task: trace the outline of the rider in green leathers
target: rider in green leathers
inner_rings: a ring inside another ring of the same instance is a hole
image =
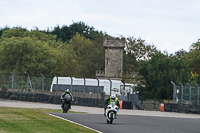
[[[73,99],[72,94],[71,94],[69,89],[65,90],[66,91],[62,94],[61,99],[61,105],[62,103],[61,107],[63,108],[63,105],[62,100],[65,96],[66,95],[70,95],[71,96],[71,100]],[[71,101],[69,103],[69,109],[71,109]]]

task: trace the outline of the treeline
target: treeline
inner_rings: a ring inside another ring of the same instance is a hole
[[[95,78],[95,74],[96,70],[104,70],[105,56],[103,45],[103,38],[108,37],[112,37],[107,34],[97,30],[93,27],[91,27],[82,22],[77,22],[68,26],[54,27],[54,29],[43,31],[36,28],[30,31],[25,28],[17,27],[10,28],[6,27],[0,30],[0,74],[9,74],[11,70],[15,75],[25,75],[25,71],[29,73],[29,75],[36,76],[40,76],[41,73],[48,77],[53,77],[55,73],[58,76],[69,76],[78,77]],[[171,81],[177,83],[181,82],[185,85],[188,81],[192,85],[195,83],[200,83],[200,77],[198,73],[200,69],[200,44],[199,40],[191,45],[190,51],[179,50],[173,54],[168,54],[166,50],[163,54],[153,45],[148,44],[141,38],[128,37],[126,40],[126,46],[124,50],[123,69],[124,73],[139,72],[140,76],[135,80],[131,80],[131,77],[122,77],[128,82],[133,82],[138,84],[137,91],[139,91],[140,97],[142,99],[152,98],[155,99],[172,99],[172,86]]]
[[[40,76],[41,73],[48,77],[53,77],[55,73],[58,76],[70,76],[81,77],[83,76],[89,78],[95,77],[96,70],[104,69],[104,49],[102,45],[103,41],[103,37],[107,36],[101,32],[97,31],[93,28],[88,26],[81,22],[77,23],[74,23],[68,27],[64,25],[61,29],[58,25],[53,31],[42,31],[37,28],[30,31],[24,28],[18,27],[1,29],[0,48],[0,69],[1,73],[8,73],[11,71],[15,74],[24,75],[25,71],[34,76]]]

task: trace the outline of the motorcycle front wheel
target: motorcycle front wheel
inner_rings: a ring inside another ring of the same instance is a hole
[[[64,103],[63,113],[67,113],[67,112],[69,109],[69,104]]]
[[[110,123],[108,119],[107,121],[108,125]]]
[[[113,122],[113,113],[111,113],[110,116],[109,120],[110,118],[110,124],[114,123]]]

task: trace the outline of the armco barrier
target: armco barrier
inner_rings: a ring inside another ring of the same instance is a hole
[[[200,114],[200,105],[196,105],[182,104],[178,104],[168,103],[164,103],[164,110],[167,112],[174,112],[183,113],[187,113]]]

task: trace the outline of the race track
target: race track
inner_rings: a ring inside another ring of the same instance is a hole
[[[103,108],[91,107],[79,106],[75,106],[73,105],[71,110],[69,111],[80,112],[84,112],[86,113],[79,114],[75,113],[65,114],[59,113],[61,114],[53,114],[61,117],[81,124],[104,133],[112,132],[117,133],[173,133],[200,133],[200,115],[198,114],[190,114],[171,112],[152,111],[130,110],[120,109],[118,119],[114,121],[112,125],[106,123],[106,119],[103,115]],[[62,110],[61,109],[60,105],[54,104],[50,104],[31,102],[8,100],[0,99],[0,106],[7,107],[31,108],[37,108],[58,109]]]
[[[106,118],[101,114],[82,114],[70,113],[66,114],[60,113],[51,113],[54,115],[83,125],[96,130],[100,132],[109,133],[200,133],[200,119],[192,118],[180,118],[164,117],[146,116],[126,115],[119,115],[117,119],[113,121],[113,124],[107,124],[106,122]]]

